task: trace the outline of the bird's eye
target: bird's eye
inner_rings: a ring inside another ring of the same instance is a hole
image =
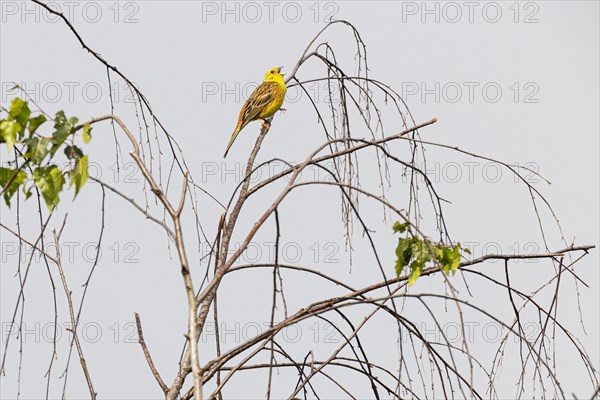
[[[270,74],[274,74],[274,71],[273,70],[269,71],[272,73]]]

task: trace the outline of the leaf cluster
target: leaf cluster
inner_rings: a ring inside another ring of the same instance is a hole
[[[470,254],[469,248],[463,248],[460,243],[453,245],[448,245],[441,243],[432,242],[429,238],[420,238],[412,233],[410,227],[410,223],[401,223],[397,220],[393,226],[394,233],[405,234],[404,238],[400,236],[396,250],[397,259],[395,265],[396,276],[399,277],[404,270],[409,274],[408,282],[409,286],[413,285],[421,274],[428,263],[432,263],[439,266],[445,274],[452,272],[454,274],[460,263],[462,253]]]
[[[67,118],[64,111],[58,111],[54,118],[50,120],[53,124],[50,135],[46,136],[39,133],[40,128],[49,126],[47,115],[32,112],[27,101],[15,97],[12,101],[9,110],[1,109],[8,115],[0,120],[0,145],[5,145],[8,153],[15,151],[15,158],[14,167],[0,166],[0,184],[5,202],[10,208],[12,196],[21,188],[27,200],[31,195],[35,186],[39,190],[46,204],[50,211],[54,210],[60,201],[60,194],[63,190],[65,183],[69,181],[69,187],[75,186],[75,198],[88,179],[88,157],[75,143],[78,119],[75,117]],[[56,161],[56,155],[61,149],[68,160],[68,167],[63,170]],[[91,126],[87,124],[83,127],[81,136],[84,144],[90,143],[91,138]]]

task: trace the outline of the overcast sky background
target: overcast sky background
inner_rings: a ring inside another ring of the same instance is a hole
[[[423,138],[536,169],[553,184],[536,183],[559,217],[567,243],[599,245],[599,2],[576,1],[440,3],[375,1],[307,2],[229,2],[105,1],[58,3],[87,43],[140,87],[167,128],[179,143],[197,182],[224,203],[240,180],[242,164],[255,140],[258,124],[252,124],[241,133],[225,162],[221,156],[245,98],[270,67],[283,65],[288,72],[329,17],[353,22],[366,44],[371,77],[383,81],[402,94],[418,123],[437,117],[438,123],[421,131]],[[174,247],[168,248],[164,233],[125,202],[108,192],[102,253],[82,314],[83,347],[99,398],[161,398],[159,390],[146,365],[134,331],[133,312],[140,312],[148,346],[165,381],[172,382],[186,327],[187,307]],[[85,52],[65,25],[28,2],[1,1],[1,105],[6,106],[14,96],[7,91],[16,81],[50,114],[62,109],[82,119],[110,113],[106,69]],[[444,210],[453,239],[471,245],[475,257],[487,253],[541,252],[545,250],[528,192],[507,170],[445,150],[430,148],[427,154],[428,171],[441,196],[451,201]],[[324,270],[360,288],[381,279],[357,224],[353,265],[350,271],[339,213],[339,195],[329,188],[300,191],[281,207],[283,260]],[[53,297],[44,262],[33,262],[26,289],[21,397],[29,400],[45,394],[45,374],[52,355]],[[90,181],[74,203],[70,192],[62,195],[59,211],[69,213],[62,252],[69,255],[64,269],[77,304],[92,263],[101,223],[101,189]],[[271,272],[237,272],[223,282],[219,301],[227,335],[224,347],[234,346],[269,321]],[[284,114],[278,114],[259,154],[258,162],[277,157],[300,163],[324,138],[308,100],[290,88]],[[580,325],[574,279],[565,279],[558,316],[586,348],[596,367],[600,366],[599,267],[597,249],[575,267],[590,289],[578,285],[586,334]],[[106,125],[95,128],[92,142],[86,148],[94,165],[89,172],[144,203],[141,175],[133,165],[126,141],[120,140],[125,163],[117,174],[112,130]],[[1,292],[2,352],[9,333],[18,290],[16,239],[2,229]],[[342,339],[322,321],[311,320],[283,338],[300,359],[312,348],[317,359],[326,358]],[[588,399],[593,390],[572,347],[562,337],[557,339],[558,371],[565,393]],[[372,356],[394,370],[397,351],[395,325],[388,319],[376,318],[365,327]],[[284,276],[290,314],[315,301],[344,291],[291,274]],[[381,207],[362,202],[380,248],[390,247],[383,260],[388,276],[392,277],[396,238],[390,234],[392,221],[382,219]],[[57,288],[60,330],[50,395],[59,398],[70,335],[62,323],[69,320],[63,291]],[[548,262],[512,263],[516,287],[529,292],[554,273]],[[352,32],[340,26],[325,35],[347,72],[356,69]],[[265,375],[245,373],[225,393],[228,398],[265,395]],[[0,379],[2,399],[16,398],[19,342],[12,336],[5,376]],[[509,317],[506,293],[475,284],[471,300]],[[135,130],[135,110],[124,83],[113,75],[112,90],[117,113]],[[242,262],[272,261],[273,221],[269,221]],[[87,398],[87,388],[74,353],[68,383],[67,398]],[[190,212],[186,236],[197,278],[203,274],[199,260],[208,248],[197,241]],[[199,197],[200,217],[212,239],[221,209],[205,197]],[[472,347],[488,361],[489,336],[479,315],[468,316],[475,327]],[[34,239],[39,223],[33,198],[21,207],[23,235]],[[271,191],[250,203],[239,224],[249,227],[278,191]],[[541,211],[551,249],[564,248],[549,212]],[[298,378],[282,370],[275,386],[276,396],[288,396]],[[514,396],[514,373],[508,366],[499,385],[501,398]],[[411,289],[418,293],[443,289],[441,279],[423,278]],[[297,74],[302,79],[322,77],[325,70],[313,62]],[[394,182],[397,203],[406,206],[406,183],[396,174]],[[1,203],[2,223],[14,225],[16,211]],[[502,263],[479,265],[487,273],[502,278]],[[456,313],[439,305],[440,320],[456,324]],[[403,129],[387,107],[388,134]],[[367,381],[349,383],[361,397],[369,397]],[[361,183],[372,188],[378,184],[368,165]],[[312,86],[320,105],[327,100],[323,85]],[[340,390],[323,383],[324,395],[341,398]],[[407,303],[406,314],[418,320],[420,311]],[[210,332],[200,342],[213,348]],[[352,132],[355,137],[369,137],[367,132]],[[60,216],[49,227],[60,228]],[[430,320],[423,329],[435,329]],[[424,225],[433,228],[431,216]]]

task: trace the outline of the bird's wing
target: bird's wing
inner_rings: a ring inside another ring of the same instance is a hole
[[[244,113],[242,119],[246,123],[255,119],[275,98],[274,94],[278,84],[275,82],[264,82],[257,87],[248,99],[244,107]]]

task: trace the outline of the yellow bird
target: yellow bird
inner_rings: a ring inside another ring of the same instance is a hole
[[[269,70],[265,75],[263,83],[256,88],[245,103],[241,109],[236,127],[228,144],[223,157],[225,157],[239,133],[249,122],[257,120],[266,119],[274,115],[281,107],[284,101],[286,90],[286,86],[283,79],[283,74],[281,74],[281,67],[276,67]]]

